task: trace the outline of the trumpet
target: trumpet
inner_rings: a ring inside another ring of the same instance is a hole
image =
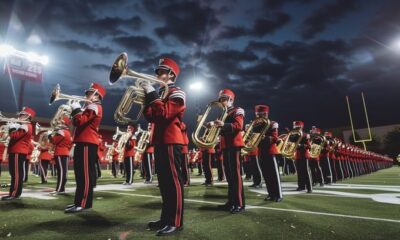
[[[242,154],[245,155],[254,150],[259,144],[264,137],[269,128],[270,128],[271,124],[270,119],[260,117],[253,120],[247,128],[243,136],[244,146],[242,149]]]
[[[207,148],[214,147],[218,142],[218,138],[221,128],[214,126],[210,127],[206,126],[206,119],[213,107],[219,108],[221,112],[217,120],[220,120],[224,122],[228,114],[228,110],[223,104],[218,101],[213,101],[207,105],[207,109],[203,115],[199,115],[198,118],[196,128],[192,135],[192,139],[195,145],[199,147]]]
[[[116,130],[112,138],[114,140],[116,140],[119,136],[124,134],[125,132],[119,130],[119,127],[116,127]]]
[[[167,96],[168,92],[168,85],[164,82],[159,80],[154,76],[146,74],[136,72],[128,68],[127,64],[128,60],[128,55],[124,52],[117,57],[112,66],[109,77],[109,81],[110,85],[111,85],[123,78],[130,78],[136,80],[134,86],[129,86],[126,90],[114,114],[114,118],[116,122],[126,125],[129,124],[136,124],[139,120],[142,114],[144,108],[145,98],[145,94],[144,89],[140,86],[141,82],[145,82],[146,81],[153,85],[159,84],[166,88],[161,97],[163,99]],[[135,119],[132,119],[127,116],[131,109],[134,104],[140,105],[140,109]]]
[[[281,155],[287,158],[294,159],[297,147],[302,139],[303,138],[303,134],[302,130],[293,130],[289,132],[281,148]]]
[[[316,135],[318,136],[314,136],[311,141],[310,156],[311,158],[315,158],[319,157],[322,150],[325,142],[326,142],[326,138],[325,137],[321,135]]]
[[[29,121],[16,118],[11,118],[5,117],[0,111],[0,122],[13,123],[15,123],[26,124],[31,122]]]
[[[35,135],[37,135],[42,132],[49,131],[54,131],[54,128],[52,127],[43,127],[38,123],[36,123],[35,128]]]
[[[62,93],[61,92],[60,86],[58,83],[55,88],[53,90],[50,97],[49,105],[51,105],[53,102],[61,100],[66,100],[68,101],[67,106],[69,106],[69,108],[71,108],[70,106],[72,103],[73,102],[86,102],[91,103],[91,101],[81,96],[69,95]],[[69,110],[72,112],[72,109]]]

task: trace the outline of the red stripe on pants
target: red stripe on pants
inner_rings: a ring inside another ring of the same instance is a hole
[[[180,184],[178,179],[178,175],[174,165],[175,165],[173,151],[173,146],[171,145],[168,146],[169,162],[170,166],[172,174],[173,174],[173,179],[175,184],[177,196],[177,202],[175,220],[175,227],[180,227],[181,215],[180,217],[181,212],[180,210],[182,206],[181,198],[182,192],[181,194],[181,189]]]
[[[88,162],[88,146],[84,146],[84,168],[85,186],[84,195],[81,203],[81,207],[84,208],[85,208],[87,200],[89,188],[89,179]]]
[[[242,181],[240,171],[240,164],[239,153],[241,152],[237,151],[236,154],[236,160],[237,170],[238,190],[238,195],[239,203],[240,207],[243,207],[242,192]]]
[[[15,154],[14,159],[14,174],[15,176],[14,189],[11,195],[11,196],[15,197],[17,192],[19,181],[19,176],[18,159],[18,154]]]

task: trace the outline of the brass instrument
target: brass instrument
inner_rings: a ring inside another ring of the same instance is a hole
[[[282,156],[290,159],[294,159],[297,147],[302,139],[303,137],[303,131],[301,130],[293,130],[289,132],[281,148],[281,152]]]
[[[288,135],[289,134],[281,134],[280,136],[279,134],[276,144],[277,148],[279,153],[281,154],[281,151],[284,143]]]
[[[70,116],[71,112],[72,114],[72,109],[71,104],[74,102],[84,102],[89,103],[93,102],[89,100],[82,96],[69,95],[62,93],[61,92],[60,86],[58,83],[55,88],[53,90],[50,97],[49,104],[50,105],[56,101],[63,100],[67,100],[67,104],[64,104],[60,106],[56,113],[55,117],[59,117],[63,114]],[[60,119],[55,119],[53,118],[51,122],[52,126],[56,126],[57,122]]]
[[[124,52],[117,57],[112,66],[109,76],[109,82],[111,85],[123,78],[130,78],[136,80],[134,86],[129,86],[126,90],[114,114],[115,121],[121,124],[127,125],[128,124],[136,124],[139,120],[142,114],[144,108],[145,98],[145,90],[139,85],[143,82],[149,82],[151,85],[158,84],[166,88],[161,97],[163,99],[167,96],[168,92],[168,87],[167,83],[157,79],[155,76],[136,72],[128,68],[127,64],[128,60],[128,55]],[[134,103],[140,105],[140,110],[135,119],[132,119],[127,116],[131,109]]]
[[[54,128],[52,127],[43,127],[38,123],[36,123],[35,130],[35,135],[37,135],[42,132],[53,131],[54,131]]]
[[[31,157],[31,161],[29,162],[34,163],[39,162],[40,152],[39,148],[40,146],[39,142],[36,142],[32,140],[32,142],[34,145],[33,152],[32,150]]]
[[[112,163],[113,155],[114,151],[115,147],[114,149],[114,144],[107,144],[106,142],[105,146],[107,149],[106,155],[105,158],[109,163]]]
[[[119,130],[119,127],[116,127],[116,130],[112,138],[114,140],[119,139],[117,138],[125,133],[125,132]]]
[[[0,122],[13,123],[15,123],[26,124],[31,122],[29,121],[16,118],[11,118],[5,117],[0,111]]]
[[[141,135],[137,144],[135,147],[136,152],[135,155],[135,161],[140,161],[140,158],[141,156],[145,151],[147,147],[150,142],[150,131],[146,130],[142,130],[139,126],[138,131],[138,133],[141,133]]]
[[[270,128],[271,124],[270,120],[266,118],[259,117],[250,123],[250,124],[246,129],[246,130],[243,137],[244,145],[244,146],[241,151],[242,155],[246,155],[258,147],[259,144],[264,137],[269,128]]]
[[[228,110],[223,104],[218,101],[213,101],[207,105],[207,108],[204,114],[198,116],[197,124],[195,130],[192,134],[192,139],[195,145],[199,147],[208,148],[214,147],[218,143],[218,139],[221,128],[214,125],[208,128],[207,124],[206,120],[212,108],[216,107],[221,109],[221,112],[217,120],[220,120],[224,122],[228,114]]]
[[[72,112],[72,109],[70,105],[71,104],[71,100],[68,100],[70,101],[66,104],[63,104],[58,107],[57,111],[50,122],[50,124],[52,127],[56,127],[62,124],[63,118],[65,116],[70,117]]]
[[[127,143],[132,136],[132,133],[130,132],[122,132],[122,134],[119,139],[116,147],[116,151],[117,151],[119,155],[118,156],[118,160],[120,163],[123,162],[124,158],[125,147]]]
[[[9,129],[7,125],[1,125],[0,128],[0,143],[8,143],[9,139]]]
[[[323,148],[325,141],[326,143],[326,139],[324,136],[320,135],[315,135],[311,140],[310,157],[313,158],[318,158],[320,155]]]

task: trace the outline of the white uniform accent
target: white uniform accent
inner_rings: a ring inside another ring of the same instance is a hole
[[[178,98],[182,99],[185,103],[186,99],[186,97],[185,93],[181,90],[177,90],[173,92],[169,97],[169,99]]]
[[[279,128],[279,124],[277,122],[273,122],[272,127],[272,129],[278,129]]]
[[[62,136],[66,136],[64,134],[64,131],[62,130],[58,130],[57,133],[58,134]]]
[[[25,123],[24,125],[20,125],[19,128],[20,129],[25,130],[23,131],[28,132],[28,127]]]
[[[97,116],[98,112],[98,108],[97,104],[92,103],[90,104],[86,107],[86,109],[93,110],[96,114]]]
[[[244,109],[240,108],[237,108],[236,111],[236,115],[243,115],[244,117],[245,114]]]

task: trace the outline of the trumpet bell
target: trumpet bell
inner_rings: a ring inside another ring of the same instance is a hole
[[[60,94],[60,86],[58,83],[55,88],[53,90],[50,97],[49,104],[50,105],[57,99]]]
[[[127,53],[123,52],[117,57],[112,66],[109,76],[109,81],[110,85],[111,85],[118,81],[126,72],[128,68],[127,64],[128,60],[128,56]]]

